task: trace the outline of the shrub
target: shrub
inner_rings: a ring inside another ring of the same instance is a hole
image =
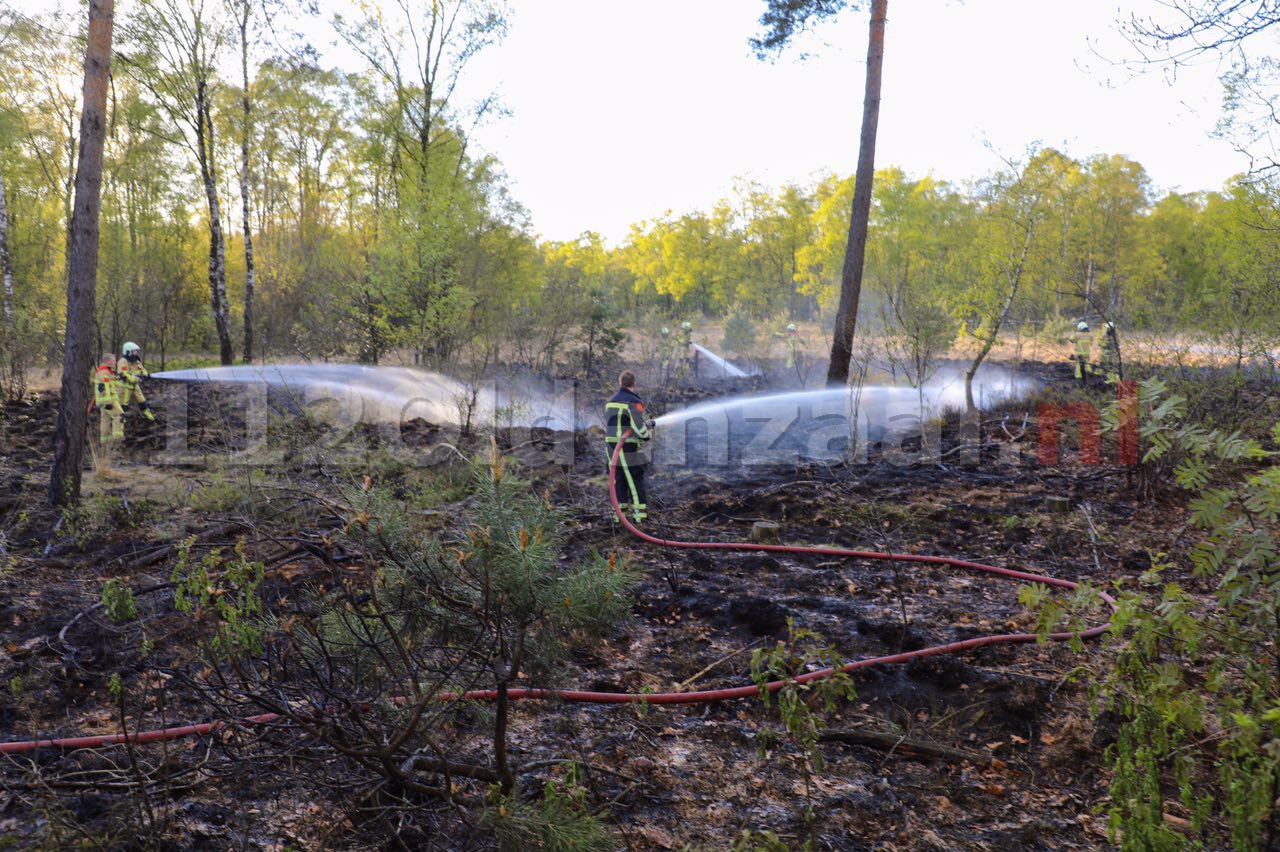
[[[119,578],[111,578],[104,585],[101,597],[101,602],[106,613],[113,622],[120,623],[131,621],[137,618],[137,611],[136,602],[132,591],[128,585]]]
[[[755,353],[758,340],[758,331],[756,325],[749,315],[743,312],[734,312],[727,319],[724,326],[724,334],[721,345],[725,351],[734,353],[740,356],[749,358]]]
[[[207,575],[212,597],[198,601],[206,610],[226,598],[249,618],[237,624],[258,631],[260,646],[230,638],[253,635],[234,630],[219,608],[227,639],[210,648],[210,694],[222,705],[244,704],[279,714],[340,755],[360,757],[328,763],[336,785],[379,785],[401,792],[403,813],[411,815],[427,795],[486,813],[498,807],[520,815],[526,827],[567,820],[589,835],[588,814],[568,814],[564,801],[545,795],[543,806],[529,810],[515,788],[515,774],[507,749],[511,689],[526,677],[541,685],[557,676],[569,637],[607,634],[630,612],[627,590],[637,576],[617,557],[594,554],[575,566],[560,562],[562,514],[517,478],[497,451],[490,464],[478,470],[472,484],[474,510],[446,538],[437,537],[418,515],[369,479],[337,498],[346,506],[346,526],[325,540],[330,567],[300,594],[288,613],[253,615],[230,590],[250,588],[244,581],[220,584],[213,569],[188,567],[181,600],[194,601]],[[459,700],[467,690],[486,690],[485,700]]]
[[[1128,849],[1232,848],[1242,850],[1273,848],[1280,839],[1280,702],[1280,551],[1280,468],[1268,462],[1278,454],[1264,449],[1258,441],[1184,422],[1177,403],[1153,382],[1147,405],[1160,414],[1142,428],[1151,445],[1143,458],[1144,465],[1167,462],[1175,485],[1191,494],[1190,523],[1201,535],[1187,552],[1191,577],[1180,579],[1167,554],[1153,554],[1151,567],[1139,577],[1139,591],[1120,594],[1110,633],[1115,662],[1096,677],[1091,693],[1099,709],[1106,709],[1119,720],[1118,737],[1106,752],[1112,771],[1108,810],[1111,835]],[[1165,819],[1165,802],[1172,797],[1188,810],[1193,839],[1176,832]],[[1041,619],[1041,630],[1050,630],[1057,616]],[[1080,599],[1068,609],[1078,612],[1090,603]],[[1211,589],[1207,595],[1192,592],[1195,586]],[[1280,443],[1280,425],[1270,437]]]

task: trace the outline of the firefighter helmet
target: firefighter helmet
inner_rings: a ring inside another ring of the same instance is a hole
[[[1082,332],[1089,331],[1089,327],[1088,323],[1082,320],[1083,321],[1078,322],[1076,327],[1078,332]]]
[[[121,351],[123,355],[127,356],[141,352],[141,347],[137,344],[133,342],[124,343]]]

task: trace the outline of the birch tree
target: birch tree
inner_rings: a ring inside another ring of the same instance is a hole
[[[133,50],[130,67],[173,121],[187,147],[195,156],[208,210],[209,247],[208,276],[210,300],[221,364],[234,362],[226,278],[226,252],[219,193],[213,113],[216,58],[225,41],[228,29],[208,0],[142,0],[129,31]]]
[[[243,324],[244,328],[243,360],[250,363],[253,359],[254,333],[254,297],[256,286],[256,274],[253,249],[252,220],[250,213],[250,188],[252,180],[250,169],[250,141],[252,137],[252,108],[248,66],[250,23],[253,7],[252,0],[234,0],[239,38],[240,56],[242,121],[240,137],[241,170],[240,177],[241,210],[246,270],[245,283]]]

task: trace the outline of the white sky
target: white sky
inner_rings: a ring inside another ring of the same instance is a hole
[[[476,141],[504,162],[516,197],[530,209],[535,229],[548,239],[569,239],[590,228],[615,241],[625,237],[629,223],[671,211],[708,210],[743,175],[775,186],[826,171],[850,175],[855,169],[865,73],[867,12],[848,12],[824,24],[803,44],[812,57],[802,62],[793,47],[773,63],[756,61],[746,42],[757,31],[764,0],[515,0],[508,40],[477,59],[466,86],[476,92],[495,87],[512,114],[480,129]],[[876,163],[957,182],[990,173],[1037,141],[1082,159],[1097,153],[1121,153],[1142,163],[1161,190],[1215,189],[1248,165],[1228,144],[1208,137],[1219,116],[1221,93],[1214,65],[1180,72],[1172,87],[1159,70],[1137,77],[1107,60],[1134,58],[1114,26],[1118,15],[1155,5],[1149,0],[1132,0],[1121,13],[1115,0],[967,0],[896,0],[890,3]]]

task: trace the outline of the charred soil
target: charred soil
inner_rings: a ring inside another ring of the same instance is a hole
[[[779,729],[777,714],[754,699],[675,707],[606,706],[539,701],[517,703],[509,737],[521,795],[536,797],[574,761],[591,801],[629,849],[724,848],[748,831],[757,844],[768,830],[792,848],[811,838],[822,849],[1082,849],[1106,847],[1104,749],[1113,733],[1091,713],[1078,668],[1101,652],[1054,645],[999,646],[856,672],[857,699],[832,713],[821,746],[826,766],[813,783],[813,833],[805,824],[805,789],[794,749],[777,742],[761,757],[760,732]],[[217,712],[198,686],[205,669],[192,644],[190,617],[176,610],[171,572],[182,543],[194,554],[236,547],[265,565],[267,597],[286,609],[295,592],[340,570],[351,561],[331,540],[345,519],[326,499],[340,483],[365,477],[389,483],[417,515],[446,534],[467,514],[467,469],[446,450],[438,464],[416,471],[379,452],[374,435],[348,435],[361,462],[334,470],[308,451],[316,436],[298,438],[273,471],[163,460],[164,428],[136,425],[112,464],[87,475],[84,507],[58,516],[43,507],[57,400],[44,394],[4,409],[0,488],[0,720],[2,740],[116,732],[209,721]],[[1101,585],[1132,583],[1151,551],[1168,551],[1185,531],[1182,506],[1133,498],[1122,466],[1036,465],[1034,415],[1013,405],[965,433],[956,417],[944,428],[943,463],[896,465],[873,453],[865,463],[664,472],[651,480],[652,530],[669,539],[744,541],[754,520],[779,521],[784,542],[954,556]],[[751,683],[750,655],[801,628],[817,633],[845,659],[882,655],[993,633],[1034,630],[1034,618],[1017,602],[1018,583],[952,569],[810,557],[684,552],[645,546],[619,528],[606,509],[601,447],[579,437],[576,464],[527,469],[535,489],[570,513],[564,557],[617,551],[642,570],[630,620],[604,641],[574,642],[557,685],[604,691],[661,692]],[[341,758],[299,732],[245,726],[172,742],[89,751],[52,748],[0,757],[0,847],[357,848],[409,848],[486,848],[495,842],[484,826],[431,799],[414,819],[395,823],[378,805],[378,791],[328,787],[322,767]],[[236,443],[204,404],[190,409],[202,442],[221,451]],[[134,619],[113,619],[102,590],[113,578],[131,589]],[[421,422],[406,427],[409,446],[439,444],[439,428]]]

